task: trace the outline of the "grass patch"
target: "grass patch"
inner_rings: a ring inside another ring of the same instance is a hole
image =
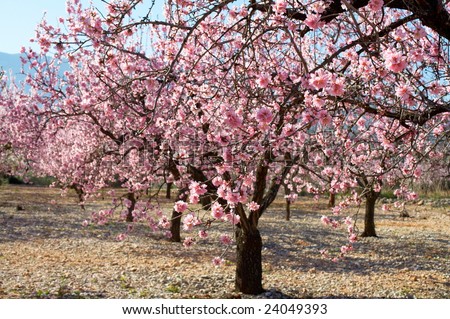
[[[172,293],[180,293],[181,289],[182,288],[178,285],[174,284],[171,284],[167,286],[166,291]]]

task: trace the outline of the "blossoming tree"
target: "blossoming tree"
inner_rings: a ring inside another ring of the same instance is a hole
[[[357,182],[361,171],[370,176],[365,190],[377,190],[386,167],[401,168],[400,162],[389,158],[390,147],[399,156],[411,156],[412,163],[417,149],[433,147],[422,132],[432,126],[438,138],[448,137],[449,99],[449,1],[310,1],[247,1],[237,6],[231,1],[168,1],[164,9],[165,19],[161,22],[134,15],[134,8],[145,1],[110,1],[102,14],[94,8],[83,8],[78,0],[68,1],[68,18],[60,20],[60,26],[52,26],[43,21],[35,36],[41,47],[41,54],[24,50],[26,63],[39,71],[27,79],[39,107],[34,111],[39,117],[39,131],[70,130],[71,125],[84,127],[86,142],[92,142],[101,154],[96,163],[100,173],[91,176],[84,183],[101,187],[99,181],[118,174],[128,189],[135,191],[148,188],[151,182],[161,181],[170,173],[181,192],[176,200],[172,222],[181,221],[186,231],[201,225],[199,236],[207,236],[207,225],[224,220],[234,225],[237,249],[236,288],[241,292],[255,294],[263,291],[261,257],[262,241],[258,226],[261,217],[273,201],[291,170],[302,165],[312,174],[326,162],[319,160],[328,145],[334,145],[329,157],[343,155],[344,161],[336,160],[327,170],[330,178],[335,170],[348,173],[345,177],[333,179],[333,191],[349,190],[349,183]],[[203,221],[194,206],[203,198],[210,198],[211,217]],[[70,70],[61,77],[57,75],[58,63],[70,63]],[[355,240],[354,228],[349,226],[349,241]],[[195,239],[188,236],[183,243],[188,247]],[[411,146],[405,149],[393,141],[407,143]],[[304,161],[305,157],[318,158],[314,163]],[[51,50],[55,53],[51,60],[47,56]],[[167,226],[168,218],[161,222]]]

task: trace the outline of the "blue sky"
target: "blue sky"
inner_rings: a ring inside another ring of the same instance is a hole
[[[11,53],[19,53],[21,46],[29,47],[32,44],[28,41],[34,36],[36,25],[41,21],[45,14],[47,20],[52,24],[56,24],[59,17],[66,17],[65,0],[2,0],[0,14],[0,52]],[[161,6],[164,0],[157,0],[154,13],[161,15]],[[96,6],[103,7],[101,0],[92,0]],[[88,5],[91,0],[81,0],[82,3]],[[151,1],[144,1],[147,3],[151,3]]]

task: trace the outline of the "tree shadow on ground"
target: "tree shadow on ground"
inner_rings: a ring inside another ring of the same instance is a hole
[[[322,249],[338,252],[340,245],[346,244],[346,236],[344,231],[338,231],[325,227],[318,222],[322,213],[311,211],[297,211],[293,212],[293,220],[286,222],[285,227],[277,227],[276,222],[261,223],[261,232],[263,236],[263,260],[269,263],[300,271],[307,271],[311,269],[318,271],[333,273],[337,272],[344,273],[350,272],[365,275],[372,273],[387,273],[404,269],[417,270],[435,270],[437,265],[442,265],[442,259],[448,258],[448,248],[450,244],[449,240],[435,238],[432,243],[427,237],[415,239],[405,238],[380,231],[380,237],[374,238],[362,238],[354,244],[354,252],[337,263],[321,256],[320,251]],[[272,216],[283,218],[281,212],[272,212]],[[436,242],[442,243],[439,249],[436,249]],[[288,223],[297,223],[297,225],[289,227]],[[295,235],[291,234],[294,229],[298,231]],[[393,214],[390,218],[397,218]]]

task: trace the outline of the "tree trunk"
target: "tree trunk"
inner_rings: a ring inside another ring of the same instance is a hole
[[[172,213],[171,220],[171,224],[170,228],[171,236],[170,240],[173,242],[181,242],[181,237],[180,233],[181,229],[181,219],[182,213],[177,212],[173,208]],[[178,201],[179,200],[186,201],[188,196],[187,193],[187,188],[183,188],[178,191],[177,200]]]
[[[174,183],[171,182],[167,183],[166,188],[166,199],[171,199],[171,189],[173,184]]]
[[[286,221],[290,221],[291,212],[290,207],[291,203],[289,198],[286,198]]]
[[[171,236],[170,240],[173,242],[181,242],[181,237],[180,233],[181,227],[181,217],[182,213],[180,213],[172,209],[171,224],[170,228]]]
[[[329,198],[328,207],[330,207],[330,208],[335,206],[336,198],[336,194],[334,193],[330,193]]]
[[[238,227],[236,231],[237,253],[236,257],[237,257],[235,285],[236,290],[243,293],[255,295],[265,292],[262,286],[262,239],[258,230],[254,229],[250,232],[245,232],[242,228]]]
[[[289,196],[290,194],[290,190],[288,186],[286,185],[284,185],[284,190],[286,198],[285,197],[286,205],[286,214],[285,218],[287,222],[288,221],[290,220],[291,213],[290,206],[291,204]]]
[[[75,191],[78,197],[79,203],[83,203],[84,199],[83,197],[84,195],[83,189],[79,186],[77,184],[73,184],[72,187]],[[85,208],[84,204],[82,204],[79,206],[83,209],[81,210],[85,210]]]
[[[127,199],[131,201],[131,204],[129,208],[128,207],[128,212],[126,218],[126,222],[133,222],[134,218],[132,212],[133,214],[134,208],[135,210],[136,199],[134,195],[135,194],[131,192],[127,194]]]
[[[375,229],[375,224],[374,220],[375,212],[375,205],[376,201],[380,194],[381,193],[371,190],[365,195],[366,199],[365,208],[364,226],[364,230],[362,234],[361,233],[361,237],[377,237],[377,235]]]

